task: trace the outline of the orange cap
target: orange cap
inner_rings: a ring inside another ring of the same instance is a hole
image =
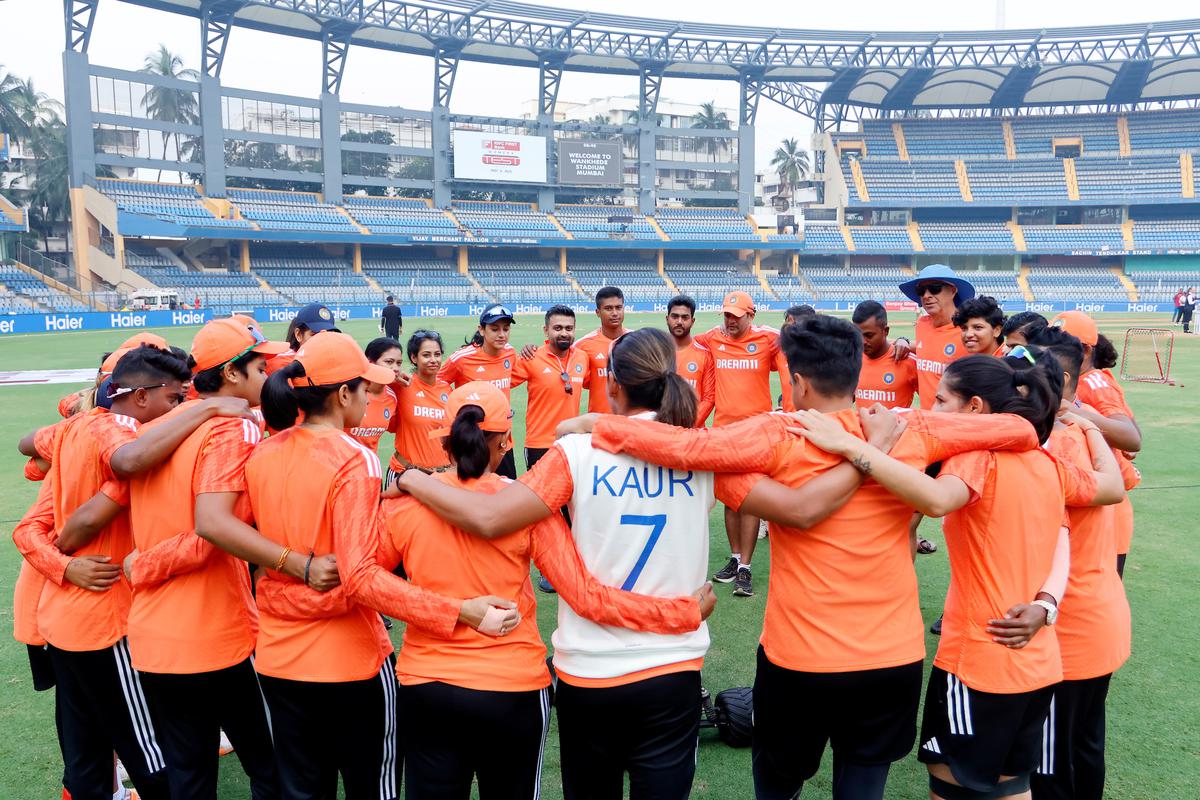
[[[484,411],[484,420],[478,425],[482,430],[499,433],[505,433],[511,430],[513,413],[508,400],[500,389],[491,383],[483,381],[474,381],[462,385],[450,393],[447,403],[446,419],[452,424],[461,408],[472,405],[478,406]],[[450,434],[451,424],[431,431],[428,438],[441,438]]]
[[[147,332],[140,332],[130,337],[119,346],[121,348],[132,349],[143,345],[157,348],[163,350],[168,350],[169,346],[168,342],[163,337]]]
[[[242,314],[232,314],[229,318],[248,328],[259,331],[261,334],[261,328],[258,322],[253,317]]]
[[[754,301],[748,293],[741,291],[735,291],[726,295],[722,308],[722,312],[731,314],[737,317],[743,317],[747,312],[754,313],[755,311]]]
[[[323,331],[309,338],[296,353],[296,360],[302,364],[305,370],[305,377],[292,379],[292,385],[296,387],[337,385],[361,377],[372,383],[389,385],[395,381],[395,374],[390,368],[370,363],[356,341],[349,335],[333,331]]]
[[[131,351],[135,347],[122,347],[112,352],[103,362],[100,368],[100,374],[104,377],[110,376],[115,370],[116,366],[123,356]]]
[[[251,352],[266,355],[275,355],[289,348],[287,343],[266,341],[260,333],[230,318],[207,322],[193,339],[191,355],[195,362],[194,372],[198,373],[225,364]]]
[[[1079,339],[1084,345],[1095,346],[1098,340],[1098,329],[1095,321],[1089,316],[1083,312],[1074,310],[1060,313],[1052,320],[1051,325],[1062,328],[1063,330]]]

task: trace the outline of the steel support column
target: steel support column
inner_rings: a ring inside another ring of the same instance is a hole
[[[212,197],[224,197],[226,193],[226,182],[223,121],[221,102],[221,84],[217,77],[203,74],[200,79],[199,104],[199,123],[201,127],[204,190],[206,195]]]
[[[325,201],[341,205],[343,194],[343,171],[341,141],[340,98],[336,94],[325,92],[320,97],[320,123],[322,150],[323,192]]]
[[[663,76],[661,65],[643,65],[640,70],[639,79],[638,138],[638,204],[639,212],[645,214],[653,214],[656,206],[657,158],[656,137],[655,130],[658,125],[658,117],[657,108]]]
[[[550,184],[557,183],[558,170],[554,134],[554,114],[563,72],[562,59],[542,56],[539,65],[539,88],[538,135],[545,138],[548,164],[547,177]],[[556,204],[555,190],[550,185],[538,189],[538,205],[540,210],[549,212],[553,211]]]
[[[74,52],[86,53],[89,46],[99,0],[64,0],[65,24],[65,50]]]
[[[340,86],[343,78],[352,35],[357,29],[356,25],[341,23],[330,23],[322,30],[322,71],[323,75],[322,92],[336,95],[340,93]]]
[[[67,149],[70,188],[83,187],[85,178],[95,177],[95,145],[92,131],[89,62],[86,51],[67,50],[63,55]]]
[[[232,13],[223,7],[205,6],[202,12],[201,26],[202,44],[202,75],[216,79],[220,76],[232,26]]]

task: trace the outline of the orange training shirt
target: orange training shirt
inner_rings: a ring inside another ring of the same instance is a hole
[[[1066,591],[1059,602],[1059,617],[1055,626],[1061,650],[1064,680],[1084,680],[1114,673],[1128,658],[1131,651],[1131,615],[1123,584],[1116,570],[1117,534],[1113,519],[1117,506],[1095,506],[1069,505],[1067,510],[1070,520],[1070,566]],[[1079,464],[1080,468],[1091,469],[1091,463],[1086,435],[1074,424],[1056,428],[1051,434],[1047,448],[1059,461]]]
[[[902,359],[896,359],[894,347],[889,347],[888,351],[881,357],[873,359],[867,357],[864,353],[858,385],[855,393],[856,405],[861,408],[869,408],[878,402],[888,408],[910,408],[918,385],[916,361],[911,354]]]
[[[468,344],[452,354],[438,372],[437,378],[456,387],[469,382],[478,380],[490,382],[502,390],[506,398],[510,397],[511,383],[511,375],[514,363],[518,358],[517,352],[511,345],[507,345],[495,356],[486,354],[482,347]]]
[[[587,411],[597,413],[612,413],[607,391],[608,361],[610,350],[615,339],[609,339],[599,328],[577,339],[575,344],[576,348],[587,355],[589,366],[589,372],[586,385],[589,389]],[[617,338],[628,332],[628,329],[622,328]]]
[[[714,361],[715,377],[715,426],[725,425],[771,410],[774,406],[771,395],[770,374],[773,369],[780,373],[785,409],[790,409],[790,382],[787,366],[779,347],[779,331],[768,326],[752,325],[746,334],[738,339],[730,338],[720,326],[695,337],[700,344],[708,348]]]
[[[263,435],[255,422],[238,418],[213,418],[200,425],[165,461],[130,480],[131,507],[130,515],[136,549],[135,572],[145,572],[156,557],[155,548],[170,540],[174,545],[182,531],[190,546],[208,553],[206,558],[186,571],[179,570],[153,585],[135,584],[129,620],[130,655],[135,669],[151,673],[192,674],[220,670],[240,663],[253,653],[257,631],[257,615],[251,592],[249,573],[244,562],[194,535],[196,496],[207,493],[240,493],[245,491],[244,465]],[[244,500],[238,510],[244,522],[251,519]]]
[[[532,359],[517,358],[513,368],[512,386],[528,383],[525,446],[532,448],[548,448],[554,445],[557,423],[579,415],[580,401],[589,378],[589,363],[587,353],[574,346],[564,355],[560,355],[547,344],[543,344]],[[572,390],[569,395],[565,388],[564,374]]]
[[[1108,369],[1092,369],[1082,374],[1079,379],[1076,398],[1077,402],[1091,406],[1100,414],[1107,417],[1118,415],[1128,416],[1132,420],[1134,415],[1126,400],[1123,389]],[[1128,496],[1116,506],[1114,521],[1117,532],[1117,545],[1119,554],[1127,554],[1130,549],[1134,525],[1134,518],[1131,500]],[[1118,452],[1118,459],[1132,460],[1129,455]]]
[[[686,348],[676,349],[676,363],[677,373],[684,378],[696,393],[698,401],[696,427],[704,426],[715,405],[716,388],[715,365],[712,354],[707,347],[693,339]]]
[[[401,472],[407,467],[396,456],[411,464],[428,469],[442,468],[449,464],[449,458],[440,440],[430,439],[428,433],[444,425],[446,407],[449,395],[454,387],[439,379],[431,386],[414,375],[409,385],[398,389],[399,420],[395,440],[395,452],[389,466],[393,472]]]
[[[933,407],[937,387],[948,364],[968,354],[962,342],[961,330],[952,323],[937,327],[929,316],[923,315],[915,323],[914,344],[920,408],[927,410]]]
[[[391,387],[386,386],[378,393],[368,393],[368,405],[359,425],[346,429],[346,433],[372,450],[378,453],[378,444],[384,433],[395,432],[399,418],[398,413],[398,397]]]
[[[368,679],[376,674],[392,648],[379,616],[380,612],[448,636],[457,621],[459,604],[416,588],[383,571],[375,561],[379,540],[377,512],[382,471],[376,454],[338,429],[300,426],[275,434],[257,447],[245,466],[247,491],[257,526],[263,536],[301,553],[336,554],[343,592],[351,599],[344,613],[324,618],[288,618],[260,607],[260,629],[256,654],[256,669],[263,674],[297,681],[340,682]],[[260,582],[279,581],[309,592],[299,581],[267,569]],[[379,581],[391,594],[377,589]]]
[[[968,504],[946,516],[943,525],[949,555],[951,576],[944,609],[942,633],[934,663],[963,681],[969,688],[991,693],[1010,694],[1029,692],[1063,680],[1060,648],[1054,628],[1041,629],[1024,648],[1016,650],[996,644],[986,630],[988,620],[1002,618],[1013,605],[1032,602],[1049,574],[1064,516],[1065,498],[1076,502],[1095,495],[1095,484],[1079,484],[1062,465],[1042,449],[1022,453],[972,452],[952,457],[944,462],[939,479],[952,475],[964,483],[972,495]]]

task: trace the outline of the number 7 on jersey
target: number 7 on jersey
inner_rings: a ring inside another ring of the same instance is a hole
[[[667,518],[666,514],[646,515],[637,515],[625,514],[620,517],[620,524],[632,526],[647,526],[651,528],[651,532],[632,570],[623,583],[620,588],[625,591],[630,591],[636,582],[644,568],[647,561],[665,529]]]

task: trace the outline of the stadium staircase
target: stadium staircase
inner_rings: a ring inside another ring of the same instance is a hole
[[[765,275],[760,270],[756,270],[754,274],[762,291],[769,297],[776,299],[780,299],[776,292],[772,288],[767,280]]]
[[[1180,157],[1181,181],[1181,191],[1183,198],[1195,198],[1194,158],[1192,153],[1182,153]]]
[[[387,290],[383,287],[371,276],[365,272],[361,273],[363,278],[368,285],[382,296],[386,296],[388,294]]]
[[[669,275],[665,271],[665,270],[660,262],[659,269],[659,273],[663,281],[673,293],[677,295],[682,293]]]
[[[856,251],[856,246],[851,232],[848,226],[842,224],[840,231],[846,246],[847,250],[852,252]]]
[[[334,204],[333,208],[343,216],[352,225],[362,234],[368,235],[372,232],[352,216],[343,205]]]
[[[1111,272],[1122,285],[1126,291],[1130,302],[1137,302],[1139,299],[1137,287],[1134,283],[1121,267],[1112,267]]]
[[[925,248],[919,232],[918,224],[910,221],[907,226],[907,230],[914,252],[924,252]]]
[[[1121,114],[1117,119],[1117,128],[1119,148],[1119,155],[1122,157],[1132,157],[1132,150],[1127,116]]]
[[[4,197],[0,196],[0,214],[9,221],[12,225],[17,226],[24,227],[25,221],[24,214],[21,209],[15,206]]]
[[[870,198],[865,178],[859,160],[855,158],[850,158],[849,163],[853,180],[858,197],[861,202],[870,202]]]
[[[565,239],[573,240],[575,237],[568,231],[565,228],[553,213],[546,213],[546,216],[554,226],[555,226]]]
[[[902,124],[895,121],[892,125],[892,130],[899,158],[903,161],[911,161],[908,151],[906,139]]]
[[[1006,225],[1010,230],[1014,244],[1014,249],[1019,253],[1027,252],[1027,245],[1023,231],[1020,225],[1010,220]]]
[[[656,232],[664,241],[670,241],[670,237],[661,227],[653,215],[645,215],[645,217]]]
[[[955,159],[954,166],[960,194],[963,201],[968,203],[973,202],[973,196],[964,159]]]
[[[1080,199],[1077,173],[1074,159],[1070,158],[1063,158],[1064,179],[1067,187],[1068,199],[1075,201]]]
[[[1131,220],[1127,220],[1122,223],[1121,228],[1123,242],[1126,250],[1131,250],[1135,249],[1134,228],[1134,222]]]
[[[462,223],[454,214],[449,208],[442,209],[442,213],[456,226],[463,237],[470,239],[475,238],[474,234],[470,228]]]
[[[1027,264],[1022,263],[1016,279],[1018,285],[1026,302],[1031,302],[1036,299],[1029,283],[1029,278],[1030,268]]]
[[[1002,129],[1004,140],[1004,145],[1006,156],[1008,160],[1016,160],[1017,154],[1014,135],[1011,121],[1005,120],[1002,124]]]
[[[564,274],[563,276],[566,281],[574,290],[579,297],[583,298],[587,297],[586,293],[578,282],[575,277],[569,274]]]
[[[487,291],[479,281],[467,270],[461,273],[471,284],[474,288],[481,296],[489,298],[489,300],[494,302],[496,299],[491,293]]]

